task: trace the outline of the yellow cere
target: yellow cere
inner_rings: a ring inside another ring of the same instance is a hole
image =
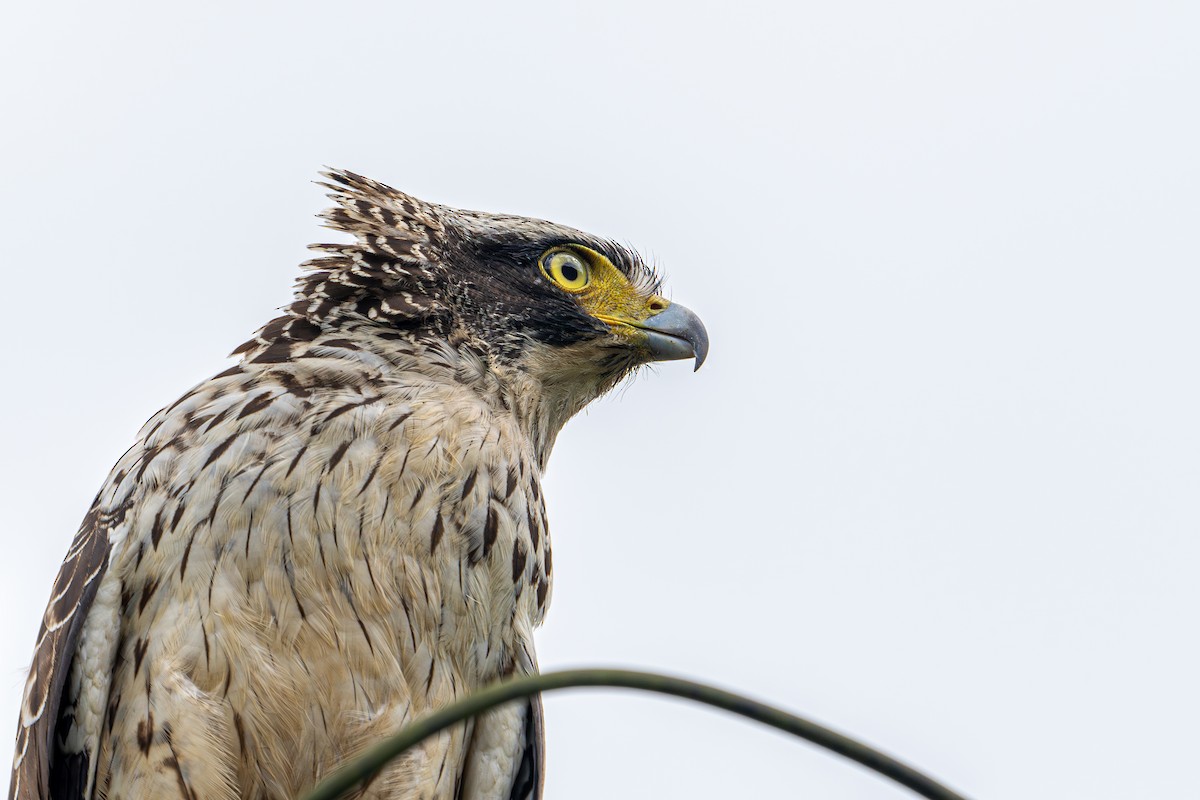
[[[556,286],[574,295],[584,310],[598,319],[611,325],[626,325],[636,327],[651,316],[664,310],[670,303],[660,296],[642,294],[625,275],[601,253],[581,245],[573,244],[547,251],[540,260],[542,271]]]

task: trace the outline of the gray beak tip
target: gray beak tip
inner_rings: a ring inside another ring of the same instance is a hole
[[[706,330],[700,325],[697,340],[692,342],[695,350],[695,355],[694,372],[698,371],[704,363],[708,354],[709,344]]]
[[[672,360],[695,357],[694,371],[698,371],[706,359],[709,348],[709,339],[706,329],[696,314],[684,306],[672,303],[663,311],[642,322],[639,326],[648,333],[648,347],[657,360]]]

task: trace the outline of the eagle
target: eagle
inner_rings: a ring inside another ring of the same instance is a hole
[[[382,736],[497,679],[537,671],[533,637],[551,598],[552,558],[541,479],[558,432],[574,414],[649,362],[691,358],[698,370],[708,351],[708,335],[696,314],[662,296],[661,279],[634,251],[605,239],[543,220],[455,209],[422,201],[350,171],[321,173],[335,205],[320,216],[352,242],[315,244],[290,305],[235,351],[236,364],[196,386],[150,419],[105,481],[70,546],[43,618],[21,707],[10,792],[12,800],[267,799],[296,797]],[[536,700],[512,703],[430,739],[384,769],[359,795],[372,798],[525,800],[540,797],[544,771],[542,710]]]

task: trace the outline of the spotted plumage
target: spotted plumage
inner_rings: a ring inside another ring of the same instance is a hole
[[[551,598],[552,556],[540,479],[558,431],[568,418],[646,361],[704,355],[708,341],[695,315],[657,295],[659,280],[630,251],[574,230],[538,220],[461,211],[427,203],[346,171],[326,175],[336,206],[324,215],[330,228],[353,235],[351,243],[318,245],[290,306],[235,352],[239,363],[202,383],[150,419],[106,481],[68,551],[43,620],[21,711],[10,798],[72,798],[292,798],[386,733],[497,678],[536,670],[532,636]],[[540,703],[511,704],[425,742],[370,783],[363,798],[539,798],[543,771]]]

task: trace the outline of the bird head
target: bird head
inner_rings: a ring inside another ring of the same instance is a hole
[[[695,313],[661,296],[661,279],[631,249],[577,230],[538,219],[462,210],[425,202],[359,175],[341,170],[322,173],[336,205],[321,214],[328,227],[354,236],[351,243],[312,245],[321,255],[308,262],[287,315],[270,323],[242,349],[248,360],[283,361],[294,356],[294,344],[333,330],[375,326],[405,340],[447,342],[456,350],[469,353],[493,373],[522,376],[558,402],[567,417],[640,366],[654,361],[692,358],[698,370],[709,350],[706,330]]]

